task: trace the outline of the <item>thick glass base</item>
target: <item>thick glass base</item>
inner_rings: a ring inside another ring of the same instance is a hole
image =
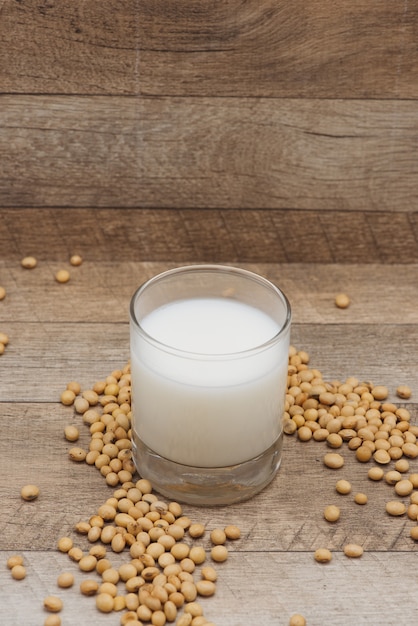
[[[200,506],[227,505],[239,502],[250,498],[262,490],[274,477],[280,466],[283,441],[282,433],[274,444],[263,453],[256,457],[240,464],[224,467],[194,467],[180,464],[162,457],[147,447],[134,432],[133,437],[133,456],[139,474],[150,481],[154,489],[167,498],[181,502]]]

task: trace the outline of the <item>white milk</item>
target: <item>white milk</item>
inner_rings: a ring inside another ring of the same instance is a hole
[[[280,329],[274,320],[256,308],[228,298],[196,298],[172,302],[153,311],[139,322],[145,333],[132,332],[131,355],[134,422],[134,433],[152,450],[161,456],[181,464],[202,467],[219,467],[237,464],[251,459],[268,449],[280,436],[286,382],[288,351],[288,334],[279,341],[264,345],[276,336]]]

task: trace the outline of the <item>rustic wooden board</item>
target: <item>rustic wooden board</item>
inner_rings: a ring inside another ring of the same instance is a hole
[[[418,263],[418,212],[413,213],[277,210],[157,209],[4,209],[0,210],[0,257],[17,264],[28,253],[42,260],[49,260],[59,263],[66,262],[72,253],[80,253],[86,259],[106,264],[111,258],[126,261],[163,261],[176,265],[187,262],[313,264],[318,263],[375,264],[380,263],[387,269],[389,264]],[[304,289],[309,288],[309,282],[305,281]]]
[[[244,553],[232,554],[222,570],[216,596],[201,601],[206,617],[219,626],[256,626],[261,623],[271,626],[287,626],[291,614],[298,613],[305,615],[309,626],[322,626],[330,621],[335,626],[382,624],[386,626],[414,623],[418,607],[416,594],[414,589],[416,554],[402,554],[391,552],[372,552],[364,555],[360,561],[350,560],[340,554],[335,554],[333,562],[326,566],[312,563],[312,553],[293,554],[285,553]],[[81,596],[77,588],[83,577],[63,555],[41,551],[24,553],[28,566],[28,575],[24,581],[14,582],[5,568],[0,570],[0,581],[6,602],[2,609],[5,623],[16,626],[22,623],[41,624],[46,615],[42,608],[43,599],[50,593],[59,594],[64,601],[63,622],[68,626],[92,623],[98,626],[118,626],[121,614],[104,615],[97,612],[94,605],[94,599]],[[55,579],[64,570],[74,572],[77,582],[73,589],[58,590]],[[0,553],[6,559],[10,553]]]
[[[1,359],[2,377],[0,396],[2,401],[33,401],[54,402],[70,380],[76,379],[86,388],[106,376],[114,369],[121,369],[129,359],[129,323],[102,323],[65,322],[55,323],[11,322],[2,325],[11,339]],[[401,326],[387,324],[380,326],[369,324],[360,325],[312,324],[292,324],[292,340],[298,349],[307,350],[311,356],[312,365],[320,370],[327,380],[344,380],[350,376],[389,386],[391,400],[396,401],[395,390],[399,384],[408,384],[417,397],[418,383],[415,373],[418,367],[418,331],[416,326]]]
[[[285,100],[241,98],[151,98],[40,96],[5,96],[1,96],[0,158],[3,164],[0,182],[0,206],[105,207],[248,209],[289,209],[388,212],[415,212],[418,195],[417,136],[418,128],[417,101],[383,101],[335,100]],[[323,223],[322,228],[337,238],[352,238],[351,225],[341,214],[341,225]],[[360,224],[374,219],[361,217]]]
[[[137,263],[129,262],[96,264],[87,259],[80,267],[71,268],[66,257],[59,261],[41,260],[35,270],[22,269],[18,260],[0,264],[1,284],[7,289],[7,296],[0,304],[1,330],[9,335],[10,342],[0,361],[6,372],[2,377],[1,400],[42,401],[51,402],[57,398],[68,380],[78,377],[86,387],[113,369],[123,366],[129,358],[129,302],[136,288],[147,279],[176,264],[170,263]],[[315,366],[319,368],[327,379],[344,378],[352,375],[389,386],[392,395],[398,384],[407,383],[418,393],[418,382],[414,374],[418,367],[417,300],[418,266],[340,265],[302,265],[245,264],[241,266],[265,276],[280,286],[289,298],[293,312],[292,341],[297,347],[308,351]],[[340,291],[348,293],[352,302],[347,310],[335,308],[334,297]],[[72,275],[70,282],[63,285],[54,281],[54,272],[63,267],[70,268]],[[49,383],[35,386],[31,382],[40,370]]]
[[[22,269],[20,262],[23,255],[0,263],[0,284],[7,290],[7,295],[0,305],[0,317],[3,328],[10,323],[74,323],[79,322],[104,324],[128,322],[130,299],[138,287],[146,280],[165,270],[194,262],[186,259],[181,262],[138,262],[122,260],[111,262],[100,255],[95,247],[85,248],[86,256],[81,266],[73,268],[69,263],[71,237],[64,237],[62,248],[52,248],[39,238],[38,266],[33,270]],[[374,324],[377,318],[381,325],[411,325],[417,323],[418,293],[418,265],[346,264],[307,264],[231,263],[226,265],[238,266],[264,276],[281,288],[290,300],[294,324],[327,324],[351,327]],[[350,296],[350,306],[343,310],[335,307],[335,295],[342,292]],[[56,283],[55,274],[60,268],[69,270],[71,278],[67,284]],[[106,246],[107,258],[117,254],[119,248],[109,240],[109,247]],[[31,254],[37,251],[29,247]],[[210,260],[216,263],[219,259]]]
[[[195,521],[202,521],[211,529],[223,524],[239,522],[243,536],[239,543],[229,545],[232,551],[249,552],[314,552],[319,546],[341,551],[346,543],[358,543],[368,551],[414,551],[418,548],[408,534],[415,523],[404,516],[397,518],[388,516],[385,511],[385,502],[399,499],[393,488],[384,482],[374,483],[367,478],[367,471],[374,463],[363,464],[356,461],[353,453],[345,446],[338,451],[344,456],[345,466],[340,471],[326,469],[321,461],[328,450],[326,444],[316,442],[302,443],[294,437],[285,437],[282,467],[273,482],[259,495],[247,502],[220,508],[200,508],[184,505],[187,515]],[[73,446],[63,438],[63,430],[66,424],[77,423],[82,436],[77,445],[88,447],[88,430],[72,409],[55,403],[3,403],[2,413],[6,426],[0,445],[0,470],[7,476],[10,459],[19,458],[13,469],[13,479],[0,484],[0,496],[7,505],[0,510],[1,549],[18,550],[53,550],[60,536],[70,534],[77,545],[86,550],[90,547],[88,542],[74,531],[75,523],[89,519],[113,492],[95,467],[70,461],[67,452]],[[30,482],[39,485],[42,494],[35,502],[25,503],[20,499],[20,487]],[[341,518],[335,525],[323,520],[323,511],[328,504],[335,504],[341,508]],[[354,492],[348,496],[338,495],[335,490],[335,482],[342,477],[351,481]],[[353,497],[358,491],[368,494],[369,502],[364,506],[353,504]],[[410,462],[410,472],[418,472],[418,459]],[[207,536],[198,542],[209,550],[210,542]],[[416,414],[418,405],[411,407]],[[410,498],[404,498],[406,505]]]
[[[334,98],[416,98],[418,94],[417,15],[414,4],[372,0],[366,4],[360,0],[344,0],[338,4],[338,11],[332,10],[324,0],[307,3],[302,0],[286,3],[270,0],[254,3],[244,3],[234,0],[208,4],[197,1],[177,2],[136,0],[131,2],[73,0],[68,6],[32,0],[4,1],[1,7],[0,35],[0,81],[3,91],[21,93],[202,95]]]
[[[88,446],[88,434],[79,417],[58,402],[59,393],[70,379],[78,379],[84,388],[125,364],[129,354],[128,302],[134,288],[148,277],[177,264],[172,261],[136,262],[117,257],[124,237],[118,237],[120,211],[5,211],[7,228],[2,230],[8,253],[0,261],[0,284],[4,284],[8,294],[0,304],[0,330],[8,332],[11,340],[0,360],[0,406],[3,429],[0,441],[0,474],[5,478],[0,484],[0,563],[13,553],[24,553],[28,574],[24,582],[13,581],[6,567],[0,567],[0,586],[2,590],[2,619],[12,626],[41,623],[45,616],[41,603],[48,594],[58,594],[64,599],[63,623],[72,626],[88,623],[119,624],[120,615],[98,615],[92,598],[81,597],[77,587],[85,575],[54,548],[59,537],[69,533],[84,550],[89,546],[73,532],[75,522],[88,519],[112,492],[96,468],[70,461],[67,454],[70,444],[62,437],[65,424],[78,423],[81,433],[80,445]],[[290,614],[303,612],[310,626],[321,626],[329,621],[340,626],[413,623],[418,609],[414,569],[418,545],[410,539],[411,519],[389,517],[385,512],[385,501],[395,498],[393,487],[367,480],[368,464],[360,464],[346,447],[341,451],[346,461],[343,470],[325,470],[322,460],[327,446],[317,442],[302,443],[294,437],[285,437],[282,467],[274,480],[263,492],[246,503],[220,508],[183,507],[193,520],[206,522],[208,529],[236,522],[242,529],[242,539],[230,546],[230,558],[221,568],[216,597],[203,601],[207,617],[220,626],[287,626]],[[311,353],[311,362],[329,378],[354,375],[388,385],[395,401],[394,388],[400,382],[407,382],[414,390],[409,406],[416,424],[418,417],[418,388],[415,373],[418,367],[417,265],[342,264],[294,264],[244,263],[244,267],[262,274],[280,284],[291,299],[294,315],[292,342]],[[84,222],[95,241],[89,248],[84,236],[85,263],[71,270],[72,278],[66,286],[54,282],[54,271],[68,266],[68,255],[73,252],[83,227],[69,218],[86,214],[89,220]],[[27,482],[36,482],[42,490],[38,500],[29,504],[21,501],[20,487]],[[363,544],[365,553],[359,561],[346,559],[340,551],[349,540]],[[61,592],[55,584],[58,574],[70,570],[77,576],[75,587]],[[333,561],[325,567],[314,562],[313,551],[320,546],[333,550]],[[21,254],[39,251],[39,266],[31,272],[20,267]],[[323,508],[332,503],[341,507],[341,518],[336,525],[323,520]],[[349,308],[341,311],[333,305],[336,291],[347,291],[353,300]],[[350,496],[339,496],[334,489],[338,478],[350,479],[354,490]],[[351,499],[358,490],[367,493],[369,500],[366,506],[355,505]],[[410,471],[418,472],[418,459],[411,461]],[[115,566],[126,557],[112,555]],[[207,537],[199,541],[208,549]]]

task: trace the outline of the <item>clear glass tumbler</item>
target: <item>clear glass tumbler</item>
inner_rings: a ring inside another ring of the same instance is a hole
[[[243,269],[219,265],[191,265],[167,271],[145,282],[133,295],[130,307],[130,322],[134,461],[141,476],[150,480],[156,490],[171,499],[198,505],[224,505],[247,499],[263,489],[272,479],[280,466],[283,437],[282,423],[286,388],[291,312],[287,297],[267,279]]]

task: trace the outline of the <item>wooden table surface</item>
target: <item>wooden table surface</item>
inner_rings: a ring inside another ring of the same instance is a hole
[[[228,0],[206,3],[194,0],[72,0],[66,3],[43,0],[0,0],[0,284],[8,293],[0,303],[0,330],[11,338],[0,360],[0,625],[43,625],[43,598],[58,593],[63,599],[62,626],[119,625],[121,615],[97,613],[94,599],[81,596],[78,584],[87,576],[55,548],[58,538],[68,534],[87,551],[88,543],[74,532],[75,523],[89,518],[112,492],[96,469],[70,461],[63,429],[75,420],[81,428],[81,446],[90,440],[80,417],[58,400],[68,381],[76,379],[85,390],[129,360],[128,305],[138,284],[166,268],[197,262],[235,264],[252,269],[277,283],[289,297],[293,309],[292,344],[310,353],[311,362],[329,381],[353,376],[388,386],[391,400],[411,409],[413,423],[418,423],[418,85],[417,10],[414,2],[343,0],[334,11],[327,0],[285,2]],[[386,515],[385,502],[393,498],[393,487],[367,479],[367,470],[344,445],[345,468],[335,473],[322,465],[327,445],[286,436],[282,466],[275,480],[253,500],[226,508],[183,507],[189,517],[212,528],[234,522],[241,527],[242,539],[231,544],[229,560],[220,565],[216,596],[203,601],[206,616],[219,626],[286,626],[292,613],[305,614],[309,626],[409,625],[418,622],[417,546],[410,537],[411,519]],[[340,476],[368,495],[368,505],[360,506],[334,492]],[[13,580],[5,564],[9,554],[23,554],[28,572],[23,581]],[[69,257],[78,252],[84,260],[65,285],[53,280],[56,270],[69,268]],[[333,525],[323,520],[323,508],[332,502],[341,506],[341,519]],[[20,488],[34,482],[42,489],[36,502],[22,502]],[[68,569],[77,577],[73,588],[59,591],[56,576]],[[318,547],[329,547],[334,557],[328,565],[317,564],[312,556]],[[350,560],[341,552],[348,541],[363,545],[364,555]],[[350,308],[338,310],[333,301],[339,291],[351,296]],[[413,388],[410,400],[401,402],[394,392],[402,382]],[[23,270],[19,261],[29,254],[39,259],[35,270]],[[411,472],[418,472],[418,461],[411,461]],[[200,543],[209,548],[207,535]]]
[[[57,253],[56,234],[52,232],[25,252],[23,240],[16,241],[14,252],[0,262],[0,282],[8,293],[0,305],[0,331],[8,334],[10,341],[0,359],[0,389],[2,432],[0,443],[0,589],[1,623],[10,626],[43,624],[43,598],[55,594],[64,600],[63,626],[120,624],[120,614],[105,615],[96,611],[94,599],[80,595],[79,584],[86,577],[68,557],[55,549],[58,538],[69,534],[85,551],[91,546],[74,531],[75,523],[88,519],[113,492],[95,467],[72,462],[68,457],[69,444],[62,435],[65,424],[79,423],[82,445],[88,445],[88,432],[80,417],[59,402],[60,394],[69,380],[77,380],[84,390],[126,364],[129,358],[128,304],[135,288],[147,278],[180,262],[124,261],[123,249],[106,259],[105,250],[82,247],[83,263],[80,267],[69,267],[69,254],[80,252],[74,239],[61,236],[61,253]],[[415,624],[418,611],[417,547],[408,534],[414,523],[405,516],[391,517],[385,513],[385,502],[394,498],[393,486],[368,480],[367,472],[371,464],[360,464],[345,444],[342,450],[346,465],[339,471],[327,470],[322,463],[327,444],[314,442],[303,443],[294,436],[286,436],[282,466],[276,478],[261,494],[246,502],[228,507],[200,508],[184,505],[184,512],[194,521],[204,522],[208,530],[231,523],[241,527],[241,540],[231,543],[229,559],[218,567],[219,578],[216,596],[202,600],[207,618],[220,626],[286,626],[292,613],[303,613],[309,626],[369,624]],[[292,344],[310,353],[311,365],[319,369],[328,381],[352,376],[389,386],[391,400],[409,408],[417,423],[418,371],[418,265],[244,263],[240,264],[276,282],[288,295],[293,309]],[[336,478],[350,479],[354,491],[368,494],[368,505],[360,506],[335,492]],[[22,582],[13,580],[5,562],[11,554],[23,554],[28,574]],[[35,502],[23,502],[19,489],[28,482],[38,484],[41,494]],[[59,590],[56,581],[61,571],[73,571],[77,582],[72,589]],[[330,503],[341,506],[341,519],[332,525],[323,518],[323,508]],[[364,553],[360,559],[348,559],[341,550],[348,541],[363,545]],[[318,547],[329,547],[334,557],[326,566],[314,562],[313,553]],[[34,270],[22,269],[19,259],[35,250],[40,258]],[[344,310],[334,307],[334,294],[343,291],[351,297],[351,306]],[[394,392],[400,383],[409,384],[413,392],[410,401],[401,401]],[[71,280],[59,285],[53,278],[57,269],[71,269]],[[129,557],[125,554],[109,556],[117,563]],[[207,534],[199,543],[208,549],[211,544]],[[411,462],[411,471],[418,472],[418,460]],[[185,258],[186,263],[200,260]]]

